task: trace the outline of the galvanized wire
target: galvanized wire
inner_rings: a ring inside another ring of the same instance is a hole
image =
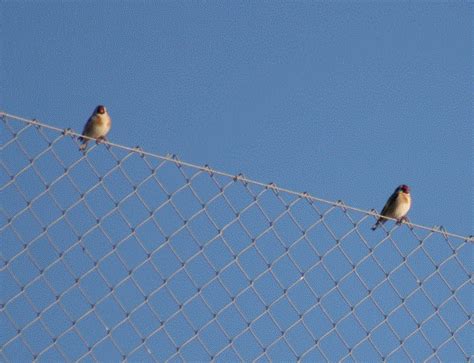
[[[472,356],[472,237],[458,236],[439,227],[428,227],[409,223],[398,226],[388,223],[375,233],[369,229],[379,214],[283,188],[181,161],[175,156],[159,156],[143,150],[110,143],[92,145],[85,155],[78,151],[77,133],[1,112],[2,120],[0,174],[1,211],[1,263],[2,283],[0,356],[3,361],[36,360],[110,360],[173,361],[178,360],[261,361],[265,360],[346,361],[408,360],[413,361],[466,361]]]

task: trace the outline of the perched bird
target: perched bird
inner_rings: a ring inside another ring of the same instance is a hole
[[[110,131],[111,125],[111,119],[109,115],[105,106],[99,104],[94,110],[94,111],[86,123],[83,130],[82,135],[92,138],[95,138],[98,142],[102,140],[106,140],[106,134]],[[85,150],[89,141],[88,139],[81,137],[79,139],[82,143],[79,150],[83,151]]]
[[[397,219],[397,224],[399,224],[405,219],[408,212],[411,206],[411,202],[410,189],[407,185],[399,185],[387,201],[380,214],[381,216],[377,221],[372,228],[373,231],[380,225],[387,221],[386,217]]]

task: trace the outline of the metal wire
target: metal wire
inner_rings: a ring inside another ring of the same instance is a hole
[[[175,156],[164,156],[108,142],[90,147],[85,156],[78,151],[77,133],[2,112],[0,180],[2,209],[0,234],[2,286],[0,356],[3,361],[34,360],[99,361],[120,359],[147,361],[201,360],[240,361],[284,360],[327,361],[363,360],[464,361],[472,357],[472,237],[459,236],[440,227],[427,227],[411,223],[398,226],[388,224],[375,232],[369,230],[378,214],[276,186],[181,161]]]

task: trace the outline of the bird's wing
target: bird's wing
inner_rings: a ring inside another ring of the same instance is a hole
[[[95,115],[92,115],[88,120],[85,125],[83,130],[82,135],[89,136],[92,132],[93,127],[95,120]]]
[[[387,216],[391,211],[394,207],[398,196],[398,192],[396,190],[389,198],[387,201],[380,214],[384,216]]]

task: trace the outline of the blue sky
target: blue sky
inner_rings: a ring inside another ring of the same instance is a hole
[[[106,104],[113,121],[110,141],[160,154],[176,153],[182,160],[249,177],[330,200],[339,200],[358,208],[379,210],[398,184],[408,184],[412,190],[413,205],[409,215],[414,224],[443,225],[448,231],[466,236],[473,233],[472,18],[472,5],[464,2],[432,3],[232,1],[23,2],[5,1],[1,3],[1,66],[0,109],[11,114],[36,119],[51,125],[80,131],[96,104]],[[30,309],[19,287],[39,288],[29,261],[45,261],[45,280],[56,286],[44,288],[52,305],[41,317],[44,322],[56,316],[52,324],[60,335],[71,318],[63,313],[71,305],[72,316],[97,300],[101,305],[92,309],[103,320],[80,318],[79,331],[99,331],[102,325],[111,327],[124,316],[111,313],[120,300],[133,305],[144,297],[141,285],[126,277],[128,267],[139,282],[161,280],[135,266],[151,252],[161,269],[161,279],[174,276],[154,290],[162,313],[189,311],[190,316],[198,317],[211,310],[185,303],[209,272],[199,256],[180,270],[179,256],[194,254],[185,246],[152,250],[126,240],[112,262],[94,241],[92,232],[83,242],[85,251],[72,244],[64,258],[58,258],[47,242],[43,250],[36,239],[24,253],[11,244],[2,249],[6,286],[7,314],[0,316],[13,337],[16,330],[6,317],[17,319]],[[399,246],[381,243],[377,252],[385,267],[367,266],[362,275],[376,281],[397,266],[390,282],[416,292],[415,275],[429,287],[434,260],[402,261],[401,255],[416,256],[417,242],[405,227],[398,229],[393,238],[410,242]],[[451,245],[436,235],[421,248],[437,262],[454,261],[454,267],[445,263],[435,288],[437,301],[448,301],[455,290],[460,302],[468,301],[464,284],[472,249]],[[253,293],[239,295],[247,313],[258,315],[261,308],[252,298],[272,299],[273,287],[280,278],[294,288],[296,310],[307,311],[304,286],[290,284],[304,266],[315,266],[311,252],[295,251],[296,268],[283,250],[262,252],[286,257],[271,267],[272,275]],[[238,264],[223,271],[214,265],[228,260],[222,245],[206,255],[224,285],[239,292],[242,276],[257,277],[264,258],[243,253]],[[176,320],[166,323],[167,334],[156,334],[149,344],[172,349],[194,335],[181,327],[191,325]],[[201,334],[210,347],[189,344],[179,356],[209,358],[209,351],[219,352],[222,345],[220,328],[212,324]],[[295,351],[305,352],[311,344],[299,324],[287,338],[295,350],[289,353],[285,343],[266,357],[293,359]],[[64,344],[78,349],[69,355],[57,351],[46,359],[79,358],[88,352],[79,337],[69,334]],[[253,328],[261,341],[274,341],[274,323],[266,314]],[[114,156],[99,147],[89,154],[91,162],[106,171],[114,162]],[[398,343],[386,338],[394,335],[382,329],[372,335],[383,354],[393,352]],[[324,263],[335,268],[333,280],[350,270],[343,256],[331,254]],[[308,285],[327,292],[331,279],[316,268]],[[212,288],[195,296],[220,306],[229,296]],[[120,206],[131,222],[139,224],[143,207],[138,202]],[[83,160],[71,176],[86,189],[91,166]],[[138,339],[127,322],[114,330],[115,341],[126,342]],[[55,145],[67,162],[79,159],[82,155],[63,140]],[[417,322],[432,312],[422,295],[414,300]],[[218,315],[237,331],[243,322],[234,317],[235,304]],[[13,169],[29,161],[8,148],[3,157]],[[145,332],[156,322],[144,311],[147,305],[136,314],[143,320],[132,324]],[[419,340],[415,349],[407,344],[408,356],[423,359],[431,354],[429,344],[419,349]],[[96,222],[75,209],[77,228],[83,232]],[[327,297],[327,315],[336,321],[344,309]],[[326,358],[341,359],[340,343],[327,341]],[[430,342],[442,342],[449,330],[425,324],[425,330],[437,332]],[[45,185],[20,179],[16,182],[33,195]],[[133,177],[144,178],[149,170],[132,157]],[[381,286],[382,308],[391,311],[390,287]],[[122,228],[114,218],[110,227],[112,242],[122,238]],[[106,196],[97,194],[99,214],[113,208]],[[367,251],[354,243],[346,247],[358,262]],[[255,337],[249,333],[233,344],[244,352]],[[368,344],[354,358],[381,358]],[[17,208],[13,193],[3,201],[11,208],[5,213],[12,218]],[[373,306],[359,306],[364,317],[378,321]],[[106,357],[117,349],[103,344],[94,357]],[[112,189],[124,198],[128,185],[112,181]],[[43,327],[36,324],[24,335],[47,336]],[[437,356],[448,360],[460,352],[450,346]],[[65,244],[67,232],[51,227],[49,232]],[[357,300],[362,287],[347,290],[342,286],[340,291]],[[59,199],[75,201],[79,195],[58,190]],[[178,184],[185,182],[170,171],[161,178]],[[254,214],[246,221],[248,228],[263,228]],[[172,291],[185,308],[165,299],[165,291]],[[279,231],[291,241],[294,227],[290,223]],[[366,232],[367,238],[376,245],[383,232]],[[10,342],[5,357],[13,356],[22,349]],[[459,341],[468,342],[473,330],[461,329]],[[247,192],[240,190],[234,204],[246,203]],[[33,146],[30,131],[23,133],[33,149],[43,147],[42,140]],[[221,355],[221,359],[255,358],[249,350],[248,356]],[[111,285],[117,297],[100,300]],[[215,218],[230,218],[219,205]],[[164,350],[153,357],[162,361],[171,355]],[[301,222],[314,215],[294,211]],[[450,312],[450,319],[462,321],[465,315]],[[86,276],[77,283],[60,276]],[[362,331],[354,331],[348,340],[357,342]],[[341,234],[347,226],[330,219]],[[196,225],[204,237],[208,233],[202,221]],[[196,207],[185,202],[179,206],[186,212]],[[272,305],[286,316],[291,308]],[[53,343],[36,341],[38,351]],[[62,297],[59,309],[50,290]],[[48,178],[63,170],[51,167]],[[172,232],[174,220],[163,222]],[[99,338],[84,336],[89,345]],[[29,224],[19,216],[14,223]],[[404,351],[392,358],[406,359]],[[322,250],[331,251],[331,246],[317,246]],[[140,235],[143,243],[152,234]],[[51,207],[51,220],[58,211]],[[36,232],[25,227],[27,236]],[[315,327],[330,322],[313,322]],[[429,324],[445,324],[438,319]],[[31,293],[39,299],[41,292]]]
[[[472,17],[468,3],[420,3],[240,2],[2,2],[2,86],[0,91],[2,108],[8,112],[81,131],[85,121],[96,105],[103,102],[108,108],[115,124],[109,138],[115,142],[144,148],[160,154],[175,153],[182,159],[269,182],[332,200],[342,199],[348,204],[363,208],[380,208],[396,186],[404,182],[412,187],[413,200],[412,219],[418,224],[443,225],[449,230],[467,235],[472,233],[472,57]]]

